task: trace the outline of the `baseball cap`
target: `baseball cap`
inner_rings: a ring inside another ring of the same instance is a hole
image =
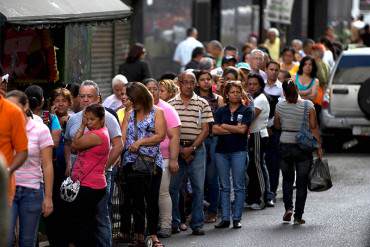
[[[235,66],[239,69],[244,69],[250,71],[251,71],[251,68],[249,64],[244,62],[240,62]]]

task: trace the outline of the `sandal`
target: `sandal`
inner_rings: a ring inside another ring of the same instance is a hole
[[[159,240],[157,241],[153,241],[153,242],[152,245],[153,243],[152,247],[164,247],[164,246]]]
[[[215,223],[217,220],[217,214],[211,213],[209,213],[206,218],[204,222],[207,223]]]

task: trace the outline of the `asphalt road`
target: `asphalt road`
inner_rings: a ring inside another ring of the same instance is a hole
[[[248,211],[244,213],[242,222],[243,226],[241,229],[215,229],[213,224],[205,225],[206,236],[192,236],[190,230],[174,235],[168,239],[162,239],[163,244],[168,247],[197,246],[197,247],[224,246],[236,247],[241,246],[275,246],[303,246],[370,246],[370,154],[347,153],[343,154],[327,154],[334,186],[327,192],[309,192],[303,218],[307,221],[305,225],[297,226],[282,223],[282,218],[284,211],[281,190],[275,207],[259,211]]]

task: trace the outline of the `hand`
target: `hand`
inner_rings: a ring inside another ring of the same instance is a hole
[[[179,169],[178,161],[176,160],[171,160],[169,161],[169,165],[168,167],[171,174],[173,175],[177,173]]]
[[[319,147],[316,152],[319,159],[322,159],[323,157],[323,151],[321,147]]]
[[[81,124],[81,128],[85,129],[85,128],[87,124],[87,114],[84,110],[83,115],[83,116]]]
[[[185,157],[185,162],[189,165],[194,159],[194,157],[195,156],[192,155],[188,156],[186,159]]]
[[[53,203],[51,197],[45,197],[42,204],[42,212],[44,217],[46,217],[50,215],[53,211]]]
[[[54,105],[52,105],[50,109],[50,113],[53,114],[55,114],[56,110],[56,106]]]
[[[65,173],[66,178],[67,176],[68,178],[71,174],[71,165],[70,164],[68,165],[67,163]]]
[[[191,155],[192,155],[193,151],[193,148],[191,147],[185,147],[181,149],[180,148],[180,152],[182,156],[185,160]]]
[[[140,141],[141,140],[138,140],[135,142],[128,148],[129,152],[135,153],[138,152],[139,149],[141,144]]]

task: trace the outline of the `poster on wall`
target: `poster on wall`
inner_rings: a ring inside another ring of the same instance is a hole
[[[4,45],[1,62],[4,71],[9,74],[11,78],[20,83],[25,83],[56,82],[59,78],[59,73],[57,67],[57,63],[54,45],[50,35],[49,30],[45,29],[38,30],[34,29],[24,30],[18,31],[12,28],[6,28],[4,32]]]
[[[266,9],[266,20],[272,22],[284,24],[288,24],[287,25],[291,24],[291,15],[294,2],[294,0],[267,0]]]

